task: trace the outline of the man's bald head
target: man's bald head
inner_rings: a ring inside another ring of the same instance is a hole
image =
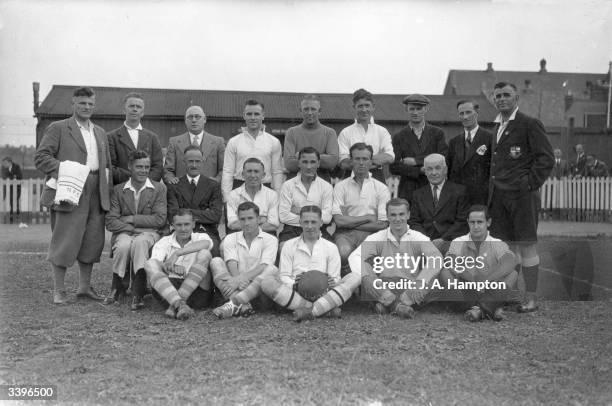
[[[202,132],[204,128],[206,121],[206,116],[201,106],[191,106],[186,110],[185,117],[185,122],[186,126],[190,133],[194,134],[198,134]]]

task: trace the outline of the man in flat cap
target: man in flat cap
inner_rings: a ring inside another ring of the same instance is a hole
[[[409,120],[408,125],[393,136],[392,141],[395,157],[395,161],[389,166],[392,174],[400,176],[400,182],[398,192],[398,197],[410,201],[415,190],[428,184],[427,179],[422,169],[425,156],[435,153],[441,154],[446,157],[448,152],[448,146],[445,140],[444,132],[439,128],[426,123],[425,116],[431,103],[428,97],[418,94],[413,94],[405,97],[403,101]]]

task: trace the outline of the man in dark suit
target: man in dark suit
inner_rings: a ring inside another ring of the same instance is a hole
[[[164,175],[164,182],[169,185],[178,183],[178,178],[182,177],[187,172],[183,154],[186,148],[190,145],[194,145],[198,147],[202,153],[203,163],[201,166],[201,174],[220,183],[222,174],[225,150],[225,143],[223,138],[215,136],[204,131],[204,127],[206,122],[206,116],[200,106],[191,106],[186,110],[185,117],[185,123],[189,132],[170,138],[165,160]]]
[[[142,95],[138,93],[128,93],[124,98],[124,109],[126,120],[122,126],[108,133],[108,137],[113,170],[113,184],[119,184],[125,182],[130,178],[130,171],[128,166],[130,153],[137,149],[145,152],[149,155],[151,162],[149,178],[154,181],[159,182],[163,174],[163,157],[160,143],[157,134],[142,127],[141,120],[144,114],[145,103]]]
[[[467,233],[469,229],[466,221],[469,205],[465,186],[446,180],[447,170],[445,156],[438,154],[431,154],[424,158],[424,170],[429,184],[413,192],[410,215],[408,222],[411,228],[424,234],[431,239],[435,246],[444,254],[452,240]]]
[[[557,148],[554,151],[554,164],[553,169],[550,175],[551,178],[559,179],[563,177],[568,177],[570,174],[570,169],[567,161],[562,158],[562,153],[561,149]]]
[[[464,128],[464,132],[453,138],[449,143],[448,161],[449,165],[449,180],[462,185],[466,187],[470,205],[477,204],[486,205],[488,198],[488,188],[490,172],[491,148],[492,134],[478,125],[478,105],[472,100],[462,100],[457,103],[458,114]]]
[[[219,256],[220,237],[217,228],[221,218],[222,210],[222,201],[220,183],[201,175],[201,169],[203,162],[202,154],[198,146],[188,146],[183,153],[184,164],[187,169],[187,173],[179,178],[176,184],[168,185],[168,218],[172,219],[180,208],[186,208],[191,210],[195,224],[194,232],[204,232],[213,240],[213,247],[211,251],[213,257]]]
[[[21,185],[9,185],[3,187],[3,199],[6,199],[7,194],[6,191],[7,186],[9,190],[9,202],[10,210],[9,214],[11,223],[13,222],[14,200],[15,198],[15,206],[17,217],[20,215],[20,207]],[[2,162],[2,179],[13,180],[19,180],[23,179],[22,171],[19,165],[13,162],[11,156],[6,156]],[[14,188],[16,192],[16,196],[14,196]]]
[[[403,102],[409,117],[409,125],[393,136],[392,141],[395,157],[395,161],[389,166],[392,174],[400,176],[400,181],[398,191],[398,197],[410,201],[413,193],[417,189],[427,184],[427,179],[422,170],[424,157],[433,153],[443,154],[446,158],[448,148],[443,131],[439,128],[426,123],[425,116],[431,103],[427,97],[417,94],[405,96]]]
[[[105,240],[105,214],[110,208],[109,190],[112,184],[111,171],[111,161],[107,138],[104,130],[90,121],[95,105],[95,94],[91,88],[84,87],[74,90],[72,104],[74,113],[71,118],[51,123],[45,131],[35,156],[36,167],[46,175],[47,182],[41,197],[42,204],[52,209],[52,235],[47,258],[51,263],[54,275],[54,304],[66,304],[68,300],[64,282],[66,270],[77,260],[79,264],[79,286],[76,296],[98,300],[102,300],[91,287],[91,274],[94,263],[99,262]],[[90,171],[84,184],[78,205],[74,206],[66,202],[54,203],[56,183],[60,166],[62,161],[72,161],[88,166]]]
[[[576,144],[574,147],[574,151],[576,155],[576,160],[572,163],[571,168],[571,173],[572,177],[579,178],[586,176],[586,155],[582,144]]]
[[[588,154],[586,160],[586,177],[608,177],[609,175],[608,167],[604,161],[598,160],[594,154]]]
[[[493,99],[499,114],[495,120],[498,125],[493,137],[492,148],[491,178],[489,204],[492,218],[491,234],[495,237],[507,242],[521,258],[521,266],[526,289],[525,302],[518,307],[519,312],[529,312],[537,310],[536,297],[539,263],[539,259],[536,247],[537,237],[538,213],[540,206],[540,188],[550,174],[554,164],[553,151],[542,122],[519,112],[518,107],[519,96],[515,84],[500,82],[494,86]]]

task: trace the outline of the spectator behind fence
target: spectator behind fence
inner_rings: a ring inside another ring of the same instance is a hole
[[[609,176],[609,171],[607,166],[605,162],[598,160],[594,154],[588,154],[586,160],[586,177],[605,177]]]
[[[586,176],[586,154],[584,153],[584,149],[582,144],[576,144],[574,147],[574,151],[576,155],[576,159],[572,164],[570,168],[572,177],[580,178],[581,177]]]
[[[555,159],[553,169],[549,177],[552,178],[559,179],[563,177],[568,177],[570,174],[570,170],[568,162],[562,158],[562,153],[561,149],[557,148],[554,151],[554,157]]]
[[[14,220],[14,208],[16,212],[17,218],[19,220],[20,212],[21,185],[5,185],[3,188],[3,199],[6,200],[7,196],[7,187],[9,191],[8,195],[10,211],[9,215],[11,224]],[[20,180],[23,178],[21,169],[19,165],[13,162],[11,157],[7,156],[2,161],[2,179],[11,180]],[[16,195],[16,207],[13,206],[14,197],[14,188]]]

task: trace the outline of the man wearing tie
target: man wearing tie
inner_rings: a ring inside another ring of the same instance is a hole
[[[206,116],[200,106],[191,106],[186,110],[185,117],[185,124],[189,132],[170,138],[166,156],[164,171],[164,182],[168,185],[177,184],[179,178],[187,173],[184,158],[184,152],[187,147],[191,145],[198,147],[202,154],[203,162],[201,166],[201,174],[220,183],[223,166],[225,150],[225,143],[223,138],[207,133],[204,129],[206,121]]]
[[[550,176],[552,178],[559,179],[563,177],[568,177],[570,173],[569,165],[566,160],[562,159],[562,151],[558,148],[554,148],[554,157],[555,159],[553,169]]]
[[[571,169],[571,174],[573,177],[580,178],[586,176],[586,154],[584,153],[584,149],[582,144],[576,144],[574,147],[574,151],[576,155],[576,161],[572,164]]]
[[[108,138],[113,170],[113,184],[119,184],[125,182],[130,178],[131,174],[129,167],[129,157],[132,152],[138,149],[147,153],[151,160],[149,178],[153,181],[158,182],[161,180],[163,172],[163,157],[160,143],[157,134],[142,127],[141,120],[144,114],[145,103],[142,94],[132,92],[127,94],[124,98],[124,109],[126,120],[122,126],[108,133]]]
[[[518,110],[519,96],[515,84],[500,81],[494,86],[493,95],[494,102],[499,113],[495,120],[498,124],[492,144],[491,179],[489,202],[492,220],[491,235],[508,243],[520,259],[526,289],[525,302],[518,307],[519,312],[531,312],[537,310],[536,298],[539,264],[539,259],[536,247],[537,237],[538,213],[540,205],[540,194],[539,189],[551,172],[554,164],[552,147],[547,137],[543,124],[537,119],[527,116]]]
[[[488,198],[488,188],[490,172],[491,148],[491,133],[478,126],[478,105],[472,100],[462,100],[457,103],[458,114],[464,128],[464,131],[449,142],[448,162],[449,166],[449,180],[462,185],[466,187],[470,205],[477,204],[486,205]]]

